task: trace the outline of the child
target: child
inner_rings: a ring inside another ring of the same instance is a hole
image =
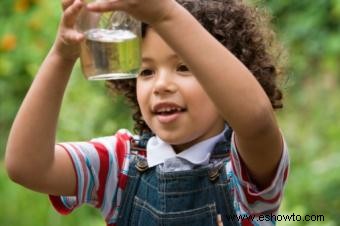
[[[52,202],[59,212],[66,214],[85,203],[93,205],[100,210],[108,225],[140,225],[144,226],[163,225],[273,225],[282,197],[282,191],[287,176],[288,162],[287,148],[275,118],[273,109],[281,107],[281,94],[276,85],[278,69],[269,49],[271,43],[263,28],[259,14],[239,0],[115,0],[101,1],[86,6],[79,0],[63,0],[64,11],[56,41],[41,67],[16,117],[8,141],[6,155],[6,164],[9,175],[15,181],[31,189],[49,194]],[[134,118],[139,136],[134,136],[124,129],[112,136],[97,138],[87,142],[72,142],[54,145],[58,115],[64,91],[74,64],[79,54],[79,44],[85,37],[73,29],[78,14],[82,6],[94,11],[123,10],[145,23],[142,47],[142,67],[137,79],[109,82],[111,88],[123,92],[136,108]]]

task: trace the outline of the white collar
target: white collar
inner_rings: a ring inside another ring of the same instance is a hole
[[[171,145],[161,140],[158,136],[154,136],[150,138],[147,144],[147,158],[148,166],[151,167],[164,163],[168,159],[176,157],[184,159],[195,165],[205,165],[209,163],[210,155],[214,147],[217,142],[223,139],[224,133],[228,128],[227,126],[224,131],[219,134],[215,136],[200,142],[183,151],[178,154],[177,155]]]

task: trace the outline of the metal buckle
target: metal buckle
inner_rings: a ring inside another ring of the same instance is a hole
[[[142,159],[138,158],[135,166],[136,168],[139,172],[143,172],[147,170],[148,169],[148,165],[146,160],[144,159]]]
[[[213,182],[216,181],[216,180],[219,176],[219,168],[215,168],[215,169],[210,170],[208,174],[209,176],[209,180]]]

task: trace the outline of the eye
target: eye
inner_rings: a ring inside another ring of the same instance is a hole
[[[143,69],[139,72],[139,76],[151,76],[153,73],[153,71],[149,69]]]
[[[190,71],[188,67],[186,65],[182,64],[180,64],[177,69],[177,71],[184,72],[186,72]]]

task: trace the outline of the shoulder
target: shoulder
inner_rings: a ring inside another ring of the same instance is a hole
[[[129,139],[136,136],[137,135],[132,134],[128,129],[119,129],[115,134],[115,136],[121,136],[127,139]]]
[[[258,189],[256,185],[252,181],[247,169],[239,155],[238,156],[237,148],[233,139],[231,143],[231,156],[230,160],[227,164],[226,169],[230,188],[234,196],[235,203],[235,209],[242,214],[261,214],[270,212],[275,213],[279,207],[282,199],[284,187],[287,179],[289,168],[289,162],[288,147],[282,134],[283,148],[281,158],[277,167],[275,175],[269,186],[263,189]]]
[[[109,151],[116,151],[119,149],[123,149],[121,148],[128,149],[129,147],[128,143],[129,144],[131,140],[135,137],[129,130],[125,129],[119,129],[117,132],[111,135],[93,138],[88,142],[92,145],[96,146],[97,150],[99,148],[104,148]]]
[[[133,138],[137,136],[135,135],[134,135],[127,129],[119,129],[118,131],[111,135],[104,136],[92,138],[90,141],[91,142],[99,142],[103,143],[108,142],[116,142],[117,140],[118,139],[122,141],[129,141]]]

